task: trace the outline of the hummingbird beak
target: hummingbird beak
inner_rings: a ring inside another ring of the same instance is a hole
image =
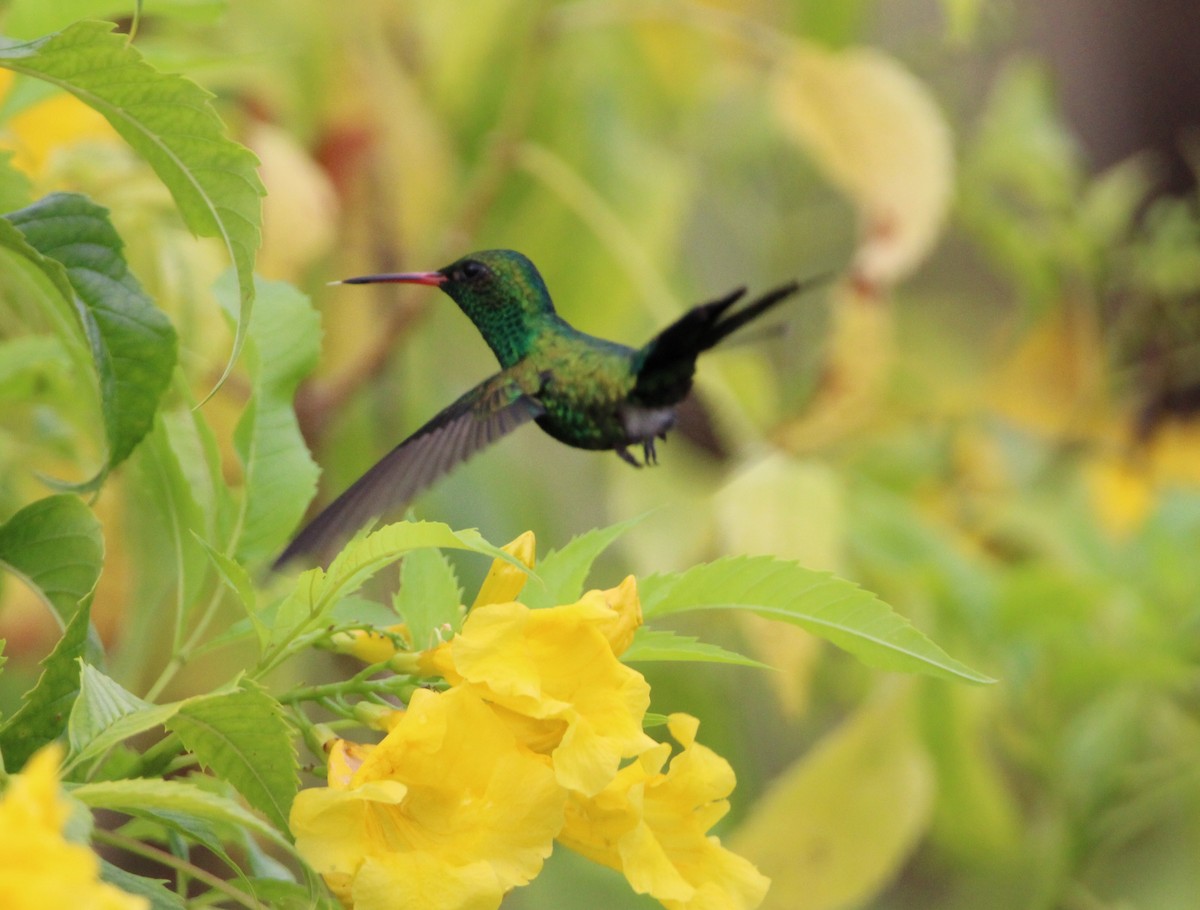
[[[425,272],[389,273],[353,277],[334,282],[332,284],[405,283],[439,286],[447,281],[447,276],[437,271]]]

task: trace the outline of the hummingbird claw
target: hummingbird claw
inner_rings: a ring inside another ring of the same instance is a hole
[[[636,468],[640,468],[644,465],[639,464],[633,456],[631,455],[626,447],[622,445],[615,448],[616,454],[629,464]]]

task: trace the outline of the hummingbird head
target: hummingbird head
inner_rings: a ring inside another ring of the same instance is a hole
[[[411,283],[437,286],[454,300],[475,325],[494,352],[502,367],[508,367],[526,355],[547,319],[555,314],[550,295],[536,266],[523,254],[510,250],[487,250],[469,254],[436,271],[371,275],[347,279],[339,283],[354,284],[389,282]]]

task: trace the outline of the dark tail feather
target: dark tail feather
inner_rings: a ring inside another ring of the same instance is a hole
[[[834,273],[826,273],[801,281],[792,281],[770,291],[713,325],[705,337],[703,345],[697,352],[709,349],[734,332],[789,297],[825,284],[834,277]]]
[[[740,287],[720,298],[694,307],[664,329],[644,347],[645,357],[639,368],[639,374],[649,374],[676,361],[682,351],[697,353],[710,346],[706,341],[723,314],[746,293],[746,287]]]
[[[791,296],[828,282],[835,273],[827,273],[802,281],[792,281],[778,287],[731,313],[726,312],[745,294],[745,288],[739,288],[722,298],[694,307],[652,339],[642,350],[641,361],[637,366],[638,381],[633,393],[634,399],[649,404],[674,403],[689,389],[696,356],[716,345],[725,338]]]

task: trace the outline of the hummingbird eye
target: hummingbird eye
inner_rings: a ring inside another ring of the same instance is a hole
[[[460,279],[471,282],[479,280],[486,276],[489,272],[487,266],[480,262],[475,260],[468,260],[460,265],[458,269]]]

